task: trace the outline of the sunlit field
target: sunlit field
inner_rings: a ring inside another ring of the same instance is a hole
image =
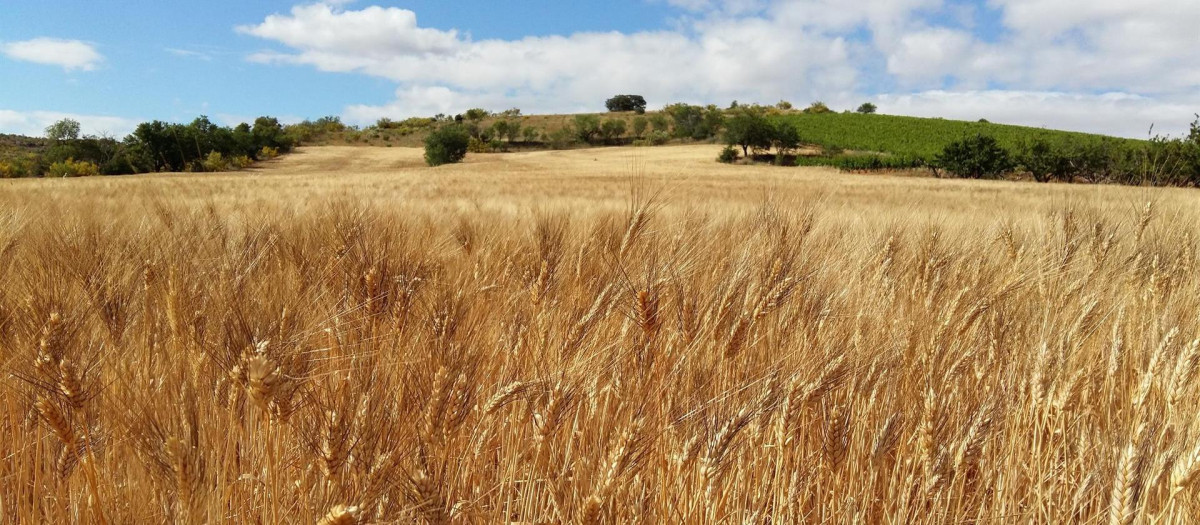
[[[1191,523],[1200,518],[1200,393],[1194,385],[1200,358],[1200,264],[1196,263],[1200,194],[1197,190],[953,180],[715,163],[719,145],[470,155],[466,163],[426,169],[420,149],[308,147],[244,173],[0,181],[0,521],[8,523],[1042,523]]]

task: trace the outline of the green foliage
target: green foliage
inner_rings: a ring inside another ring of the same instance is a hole
[[[79,122],[70,118],[60,120],[52,124],[45,129],[45,134],[47,138],[53,141],[60,141],[77,140],[80,136],[81,130],[81,126]]]
[[[602,133],[600,116],[595,115],[581,114],[575,116],[573,124],[575,135],[578,140],[587,143],[591,143]]]
[[[541,132],[537,128],[531,127],[525,127],[522,132],[524,140],[526,143],[536,142],[541,134]]]
[[[474,121],[478,121],[482,120],[491,114],[485,109],[479,108],[473,108],[466,111],[464,115],[467,120]]]
[[[995,178],[1012,169],[1014,165],[1011,155],[994,137],[977,133],[948,144],[944,150],[934,158],[936,166],[960,177],[976,179]]]
[[[667,132],[659,130],[653,130],[648,136],[646,140],[652,145],[657,146],[663,145],[669,142],[671,137]]]
[[[727,145],[741,147],[744,156],[749,156],[751,150],[758,151],[770,149],[775,133],[775,128],[760,109],[749,106],[745,106],[732,110],[734,114],[726,120],[724,138]]]
[[[606,119],[601,126],[601,135],[606,142],[611,142],[623,136],[627,130],[627,123],[622,119]]]
[[[771,146],[775,148],[777,155],[781,156],[790,154],[800,146],[801,142],[800,131],[793,122],[786,120],[776,120],[772,125]]]
[[[606,101],[606,107],[609,112],[633,112],[640,114],[645,112],[647,105],[646,99],[639,95],[616,95]]]
[[[230,161],[217,151],[211,151],[204,159],[202,162],[203,171],[208,172],[219,172],[228,171],[230,167]]]
[[[1074,163],[1067,148],[1054,146],[1044,138],[1039,138],[1023,141],[1017,154],[1017,162],[1039,182],[1048,182],[1052,180],[1068,181],[1072,178],[1074,170]]]
[[[670,119],[663,113],[656,113],[649,117],[650,122],[653,129],[655,131],[666,133],[670,132]]]
[[[425,160],[430,167],[459,162],[465,157],[472,137],[462,125],[450,124],[442,127],[429,134],[425,140]]]
[[[663,111],[673,119],[675,136],[681,138],[690,138],[696,140],[705,140],[718,136],[724,125],[724,116],[722,111],[713,104],[706,107],[696,106],[680,103],[667,106]]]
[[[791,102],[785,100],[781,100],[774,106],[778,109],[784,111],[791,111],[794,107]]]
[[[274,159],[278,157],[280,153],[278,148],[267,146],[263,146],[258,153],[258,158],[261,160],[270,160]]]
[[[640,139],[644,136],[649,126],[649,121],[645,116],[639,115],[632,120],[632,130],[634,138]]]
[[[738,153],[733,145],[726,145],[721,151],[717,160],[722,163],[734,163],[738,158]]]
[[[834,112],[824,103],[820,101],[815,101],[811,105],[802,111],[806,114],[812,114],[814,115],[829,114]]]
[[[927,164],[924,159],[918,157],[904,156],[896,156],[884,154],[838,154],[834,155],[810,156],[801,156],[796,158],[796,166],[826,166],[848,171],[866,171],[911,169],[923,167]]]
[[[552,149],[558,150],[567,149],[573,146],[577,139],[577,131],[569,127],[564,127],[555,130],[547,134],[546,141]]]
[[[100,174],[99,167],[94,163],[87,161],[77,161],[73,159],[67,159],[63,161],[52,163],[47,171],[47,175],[51,177],[72,177],[95,176]]]
[[[859,106],[856,110],[857,113],[862,114],[875,114],[877,111],[877,107],[874,103],[866,102]]]

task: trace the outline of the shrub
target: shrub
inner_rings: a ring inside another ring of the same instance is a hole
[[[877,112],[877,107],[874,103],[866,102],[859,106],[856,110],[857,113],[864,114],[873,114]]]
[[[503,141],[498,138],[494,138],[488,142],[487,147],[489,151],[494,153],[499,152],[503,152],[507,151],[507,145]]]
[[[86,161],[76,161],[73,159],[67,159],[63,161],[53,163],[49,166],[48,175],[52,177],[73,177],[94,176],[99,175],[99,168],[96,164]]]
[[[465,157],[472,138],[461,125],[452,124],[441,127],[429,134],[425,140],[425,160],[430,167],[459,162]]]
[[[274,159],[278,157],[280,153],[278,148],[267,146],[263,146],[258,153],[258,158],[261,160],[270,160]]]
[[[781,100],[776,104],[776,108],[783,111],[788,111],[792,110],[794,106],[791,102],[785,100]]]
[[[738,158],[738,153],[733,145],[726,145],[721,151],[717,159],[720,163],[734,163]]]
[[[1029,171],[1035,180],[1039,182],[1047,182],[1051,180],[1067,180],[1071,179],[1072,162],[1066,147],[1062,146],[1055,147],[1043,139],[1039,138],[1031,142],[1022,143],[1018,157],[1018,161],[1025,170]]]
[[[626,112],[631,111],[640,114],[644,113],[647,106],[646,100],[641,95],[616,95],[606,101],[606,107],[609,112]]]
[[[217,172],[228,171],[230,164],[229,160],[223,156],[220,152],[212,151],[205,158],[202,162],[203,171],[208,172]]]
[[[590,143],[602,133],[600,117],[593,115],[581,115],[575,115],[573,124],[576,137],[579,141]]]
[[[998,141],[993,137],[986,135],[976,134],[951,143],[935,159],[936,166],[960,177],[976,179],[989,178],[995,178],[1012,169],[1014,164],[1008,151],[999,145]]]
[[[489,153],[489,143],[475,137],[469,137],[468,142],[467,151],[470,153]]]
[[[654,131],[659,131],[667,134],[670,130],[670,122],[667,116],[661,113],[657,113],[648,118]]]
[[[659,130],[655,130],[649,134],[647,139],[650,144],[656,146],[660,146],[665,144],[669,142],[671,137],[667,132]]]
[[[478,108],[473,108],[466,111],[465,116],[467,120],[475,121],[479,121],[489,116],[490,114],[486,109]]]
[[[649,125],[649,120],[644,116],[639,115],[632,120],[632,129],[634,137],[639,139],[643,137]]]
[[[826,104],[820,101],[817,101],[812,103],[809,107],[803,110],[804,113],[811,114],[827,114],[833,112]]]
[[[547,133],[545,140],[552,149],[560,150],[569,148],[575,144],[576,140],[576,132],[570,128],[564,127]]]
[[[231,158],[231,165],[236,169],[241,170],[245,169],[249,167],[253,164],[253,159],[246,155],[241,155]]]
[[[722,111],[714,105],[703,107],[680,103],[667,106],[663,111],[674,119],[674,135],[681,138],[690,138],[696,140],[704,140],[717,136],[724,126],[724,116]]]
[[[601,134],[606,142],[610,142],[622,136],[626,133],[627,127],[626,122],[621,119],[609,119],[604,121],[601,127]]]
[[[536,128],[530,127],[525,127],[522,132],[523,136],[525,142],[536,142],[542,133]]]

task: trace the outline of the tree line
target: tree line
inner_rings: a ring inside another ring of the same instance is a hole
[[[171,123],[156,120],[139,124],[132,133],[120,140],[108,136],[82,135],[79,121],[65,119],[46,127],[46,140],[42,147],[0,160],[0,177],[116,175],[156,172],[182,172],[223,171],[245,167],[258,160],[265,160],[290,151],[297,141],[275,117],[258,117],[253,124],[243,123],[233,127],[217,125],[204,115],[187,124]]]

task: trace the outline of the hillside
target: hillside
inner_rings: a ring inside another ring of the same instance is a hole
[[[804,141],[808,143],[858,151],[865,151],[926,158],[936,155],[949,143],[966,135],[983,134],[993,136],[1005,147],[1015,149],[1025,141],[1040,139],[1053,143],[1060,143],[1072,140],[1079,142],[1111,141],[1114,145],[1136,144],[1144,141],[1116,138],[1092,134],[1001,124],[876,114],[836,113],[819,114],[789,113],[783,117],[796,124]]]

